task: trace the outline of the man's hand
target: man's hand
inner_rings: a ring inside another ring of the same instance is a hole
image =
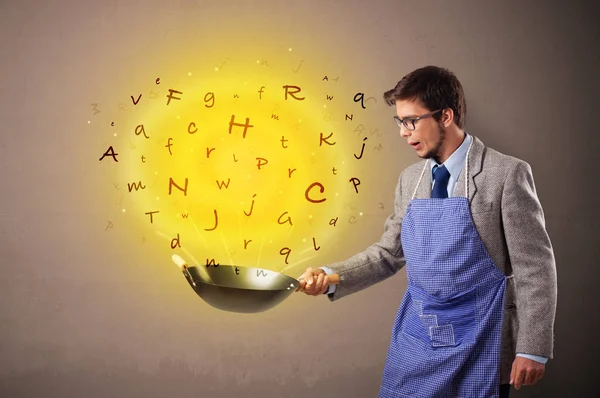
[[[522,385],[534,385],[542,378],[545,372],[545,364],[523,357],[517,356],[513,363],[510,379],[510,384],[513,385],[516,390],[519,390]]]
[[[324,294],[328,287],[329,283],[329,279],[325,272],[321,268],[314,269],[309,267],[298,279],[300,284],[296,290],[296,292],[301,291],[309,295],[317,296]]]

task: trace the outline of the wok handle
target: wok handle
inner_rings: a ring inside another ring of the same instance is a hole
[[[334,284],[336,285],[340,283],[340,276],[337,274],[329,274],[331,275],[327,275],[329,280],[329,284]]]
[[[328,276],[329,282],[330,284],[334,284],[336,285],[340,283],[340,276],[337,274],[331,274],[329,275]]]

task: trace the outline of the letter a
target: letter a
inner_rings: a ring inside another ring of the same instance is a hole
[[[108,149],[99,160],[100,161],[102,161],[104,157],[109,156],[113,157],[113,159],[115,162],[119,162],[118,161],[116,157],[118,154],[114,152],[114,150],[112,146],[111,145]]]

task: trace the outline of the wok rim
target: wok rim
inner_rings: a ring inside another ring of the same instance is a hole
[[[205,285],[214,286],[220,288],[242,291],[280,291],[295,290],[300,284],[299,280],[290,276],[276,271],[254,267],[238,266],[231,265],[225,264],[221,264],[217,267],[225,267],[229,268],[242,267],[248,270],[260,270],[274,273],[278,274],[278,277],[283,277],[290,281],[290,283],[293,282],[297,285],[292,288],[289,284],[286,288],[276,289],[271,288],[271,289],[258,288],[254,289],[246,288],[242,288],[213,283],[202,280],[195,278],[190,272],[190,277],[197,283],[201,283]],[[186,268],[190,269],[195,268],[201,267],[197,265],[191,266],[191,265]],[[211,271],[206,270],[210,274]]]

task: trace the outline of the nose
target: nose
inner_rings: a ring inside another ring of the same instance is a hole
[[[406,138],[410,136],[411,132],[411,131],[407,129],[403,124],[400,128],[400,133],[401,137]]]

